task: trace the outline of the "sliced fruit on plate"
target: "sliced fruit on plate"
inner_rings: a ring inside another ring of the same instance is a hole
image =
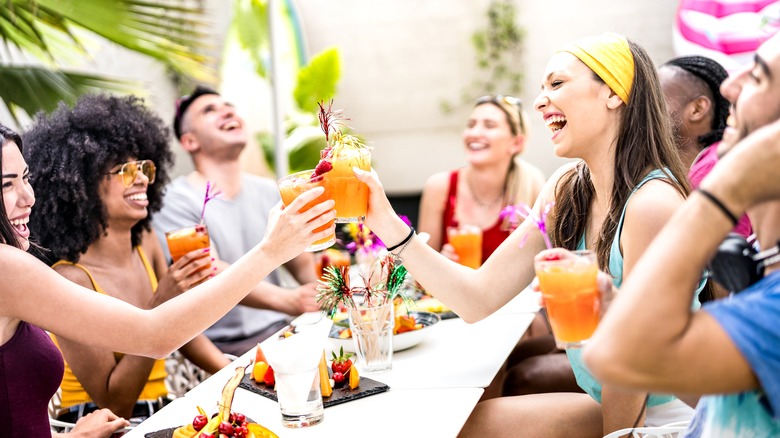
[[[253,367],[252,378],[257,382],[263,382],[264,377],[266,372],[269,367],[267,363],[263,361],[255,362]]]
[[[416,308],[420,310],[436,313],[444,313],[452,311],[440,301],[435,298],[424,298],[414,302]]]
[[[319,366],[320,388],[322,397],[327,397],[331,396],[333,390],[331,385],[329,376],[327,362],[326,357],[324,349]]]

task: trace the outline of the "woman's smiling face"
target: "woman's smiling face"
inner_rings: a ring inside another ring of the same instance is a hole
[[[502,109],[491,103],[479,104],[474,108],[463,132],[464,145],[470,162],[481,162],[501,160],[507,160],[522,150],[522,142],[513,134],[506,115]]]
[[[568,158],[587,158],[588,147],[597,142],[598,138],[606,132],[605,128],[608,123],[614,123],[613,117],[609,117],[607,101],[612,93],[609,87],[595,76],[594,72],[573,55],[567,52],[559,52],[552,57],[547,66],[539,95],[534,102],[534,108],[541,113],[545,123],[552,133],[550,138],[554,145],[556,155]]]
[[[12,141],[8,141],[2,147],[2,186],[4,207],[8,218],[15,232],[18,241],[23,250],[27,250],[30,245],[29,240],[30,232],[27,225],[35,199],[33,191],[29,181],[29,169],[18,146]]]

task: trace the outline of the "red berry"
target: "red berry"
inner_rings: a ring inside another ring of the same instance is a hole
[[[233,434],[234,430],[232,424],[226,421],[222,421],[219,425],[218,427],[218,431],[220,434],[224,434],[229,436]]]
[[[269,386],[273,386],[275,383],[275,378],[273,368],[269,366],[265,373],[264,377],[263,378],[265,384]]]
[[[234,413],[231,412],[227,421],[232,424],[235,420],[235,416]]]
[[[543,260],[548,261],[554,261],[561,260],[562,258],[560,254],[558,253],[547,253],[542,256]]]
[[[332,354],[332,359],[333,361],[331,367],[334,373],[339,372],[345,375],[352,366],[352,361],[349,359],[352,355],[348,353],[346,355],[343,351],[343,346],[340,350],[338,356],[334,351]]]
[[[238,423],[236,424],[242,425],[246,420],[246,416],[243,414],[239,413],[235,413],[234,416],[233,422]]]
[[[332,170],[333,166],[331,162],[324,160],[320,160],[316,167],[315,168],[314,175],[322,175]]]
[[[205,427],[208,422],[208,418],[206,416],[202,415],[198,415],[193,419],[192,424],[193,428],[197,431],[199,431]]]
[[[247,436],[248,432],[248,428],[243,426],[239,426],[234,428],[234,436],[238,438],[242,438]]]
[[[216,438],[214,434],[205,432],[200,435],[200,438]]]
[[[335,383],[342,383],[345,379],[345,375],[341,372],[334,372],[332,376],[333,379]]]

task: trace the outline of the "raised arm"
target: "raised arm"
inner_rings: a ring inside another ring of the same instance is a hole
[[[656,238],[638,263],[585,351],[585,358],[595,375],[606,382],[664,392],[678,392],[695,394],[743,391],[756,388],[759,384],[749,365],[720,325],[706,311],[692,312],[690,306],[694,294],[689,286],[696,280],[733,224],[720,208],[701,193],[694,192]],[[728,210],[738,217],[750,206],[780,198],[780,146],[780,122],[774,122],[750,135],[723,157],[700,186],[721,201]]]
[[[0,245],[0,257],[3,261],[3,291],[0,295],[0,311],[4,316],[25,320],[58,335],[92,346],[113,349],[120,352],[161,358],[178,348],[211,325],[234,306],[263,278],[272,270],[301,252],[311,241],[325,237],[327,231],[313,233],[314,229],[334,218],[333,201],[326,201],[303,213],[298,212],[303,205],[319,196],[321,189],[314,189],[299,197],[285,209],[278,205],[272,210],[267,233],[262,242],[223,273],[183,294],[149,310],[142,310],[124,302],[89,291],[66,280],[28,254],[6,245]]]
[[[400,255],[413,277],[430,293],[441,300],[467,322],[475,322],[488,316],[508,302],[528,285],[534,277],[533,257],[545,247],[543,239],[533,223],[526,221],[510,235],[478,270],[462,266],[448,259],[417,238],[412,238],[406,246],[393,252]],[[370,189],[369,208],[366,223],[389,247],[401,241],[409,234],[409,228],[394,212],[375,173],[365,172],[355,169],[358,178],[367,183]],[[552,193],[552,182],[548,184],[540,199]],[[538,201],[534,208],[538,211],[543,201]]]

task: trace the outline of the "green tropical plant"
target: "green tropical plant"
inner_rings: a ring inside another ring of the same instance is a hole
[[[485,27],[477,30],[471,35],[471,42],[475,52],[475,59],[478,75],[469,86],[464,87],[461,93],[461,103],[473,102],[474,98],[480,94],[491,93],[519,95],[522,90],[523,75],[519,66],[522,54],[525,35],[524,29],[517,24],[517,8],[514,0],[492,0],[486,11],[487,23]],[[447,100],[441,100],[440,105],[442,111],[446,113],[452,110],[455,104]]]
[[[330,100],[336,95],[336,87],[341,75],[341,62],[337,48],[329,48],[316,55],[299,71],[293,94],[296,107],[285,121],[285,140],[282,148],[287,151],[290,173],[314,168],[320,159],[320,151],[327,147],[326,141],[323,133],[319,126],[317,102]],[[258,135],[258,140],[262,147],[266,163],[274,170],[274,148],[272,135],[268,132],[263,132]]]
[[[31,114],[39,110],[51,110],[61,101],[72,102],[85,92],[98,88],[129,90],[134,84],[108,77],[83,73],[60,65],[78,58],[89,59],[89,47],[95,44],[95,36],[102,37],[111,42],[161,61],[177,73],[205,82],[213,82],[215,77],[207,57],[201,53],[205,49],[202,17],[203,8],[185,0],[158,0],[153,2],[144,0],[5,0],[0,8],[0,41],[5,50],[0,52],[0,97],[16,119],[21,111]],[[29,56],[37,59],[36,63],[19,62]]]

